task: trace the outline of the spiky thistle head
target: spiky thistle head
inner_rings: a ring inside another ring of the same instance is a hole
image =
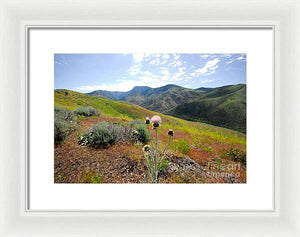
[[[151,123],[152,123],[154,128],[155,128],[159,127],[162,122],[161,118],[159,117],[161,116],[155,115],[151,118]]]

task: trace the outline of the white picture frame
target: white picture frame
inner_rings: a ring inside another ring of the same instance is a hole
[[[75,2],[46,0],[38,2],[33,0],[21,2],[0,1],[0,45],[1,49],[0,68],[1,76],[0,97],[1,105],[0,116],[2,136],[0,138],[1,185],[0,206],[1,217],[0,222],[0,236],[173,236],[296,236],[300,236],[299,219],[300,214],[299,201],[299,160],[300,151],[297,146],[299,141],[300,127],[297,123],[300,118],[299,107],[296,102],[300,100],[298,79],[300,75],[298,64],[300,55],[298,43],[300,39],[300,1],[274,1],[268,0],[259,2],[230,0],[226,3],[220,0],[214,1],[178,1],[170,3],[166,0],[152,1],[144,1],[143,5],[135,1],[124,1],[118,0],[97,2],[80,0]],[[249,212],[225,211],[183,212],[124,212],[38,211],[32,212],[26,209],[27,197],[26,189],[27,177],[26,165],[27,143],[27,90],[26,86],[27,64],[26,43],[28,26],[47,27],[78,28],[82,27],[157,28],[199,27],[208,28],[254,28],[271,27],[274,31],[274,47],[275,59],[274,64],[275,96],[274,100],[275,110],[274,118],[275,122],[275,207],[273,211],[253,211]]]

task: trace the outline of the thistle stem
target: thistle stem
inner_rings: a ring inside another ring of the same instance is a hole
[[[171,138],[171,136],[169,136],[168,142],[166,146],[163,151],[163,156],[165,156],[165,154],[167,151],[170,144]]]
[[[151,146],[154,147],[154,144],[152,138],[151,132],[148,124],[147,126],[150,136],[150,138]]]
[[[157,166],[159,152],[158,151],[158,135],[157,128],[155,128],[156,140],[156,148],[155,163],[155,182],[157,182],[158,175]]]

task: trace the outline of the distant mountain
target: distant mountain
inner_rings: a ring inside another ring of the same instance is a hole
[[[153,110],[160,112],[165,112],[169,110],[182,103],[188,99],[194,98],[202,94],[202,91],[198,91],[193,89],[190,89],[175,85],[171,84],[157,88],[152,88],[144,86],[136,86],[131,90],[127,92],[122,92],[106,91],[102,90],[94,91],[87,94],[89,95],[116,100],[120,100],[125,101]]]
[[[200,121],[215,125],[233,129],[246,133],[246,85],[242,84],[226,86],[215,88],[207,88],[203,87],[196,89],[190,89],[175,85],[170,84],[159,88],[153,88],[145,86],[137,86],[127,92],[122,92],[99,90],[87,94],[89,95],[116,100],[127,101],[127,102],[141,106],[147,109],[182,118],[187,120]]]
[[[201,87],[195,90],[203,91],[207,91],[212,90],[215,88],[211,88]]]
[[[93,96],[94,96],[111,99],[114,100],[126,100],[127,97],[134,94],[138,94],[143,93],[152,88],[145,86],[135,86],[132,90],[125,92],[114,91],[98,90],[88,93],[86,94]]]

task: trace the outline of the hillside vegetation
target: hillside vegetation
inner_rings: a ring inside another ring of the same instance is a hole
[[[171,115],[193,121],[199,121],[236,130],[241,132],[246,133],[246,85],[242,84],[226,86],[215,88],[208,88],[190,89],[175,85],[168,85],[157,88],[144,87],[137,86],[127,92],[115,92],[99,90],[89,93],[89,95],[116,100],[129,102],[143,107],[150,110]]]
[[[236,85],[232,86],[223,87],[212,90],[206,91],[203,95],[196,98],[188,100],[179,105],[172,109],[167,112],[168,114],[180,117],[185,119],[204,122],[227,128],[233,129],[241,132],[246,133],[246,85]]]
[[[68,90],[55,90],[54,95],[54,106],[71,111],[79,116],[76,121],[77,125],[76,131],[70,134],[60,145],[55,147],[55,182],[64,183],[92,182],[96,180],[106,183],[113,183],[144,182],[144,172],[143,155],[141,146],[137,144],[125,143],[112,144],[102,149],[96,149],[89,147],[80,145],[79,138],[84,134],[96,124],[101,123],[108,127],[114,124],[120,128],[125,128],[139,124],[143,124],[146,116],[151,117],[158,114],[162,120],[162,125],[159,131],[160,147],[167,143],[168,135],[168,129],[173,128],[174,132],[168,155],[170,173],[166,174],[161,174],[164,182],[170,183],[187,182],[219,183],[246,182],[246,136],[242,133],[228,129],[214,126],[198,122],[189,121],[152,111],[130,103],[92,96]],[[222,171],[222,165],[228,165],[230,164],[241,164],[240,169],[232,172],[239,172],[240,176],[237,180],[230,178],[211,178],[202,174],[213,171]],[[97,116],[82,116],[77,112],[87,107],[92,108],[98,111]],[[177,163],[185,167],[192,167],[190,172],[194,174],[186,176],[185,168],[174,168]],[[196,166],[201,172],[196,174],[193,170]],[[177,89],[172,87],[166,90],[170,92]],[[214,93],[210,97],[215,98]],[[202,90],[198,93],[205,93]]]

